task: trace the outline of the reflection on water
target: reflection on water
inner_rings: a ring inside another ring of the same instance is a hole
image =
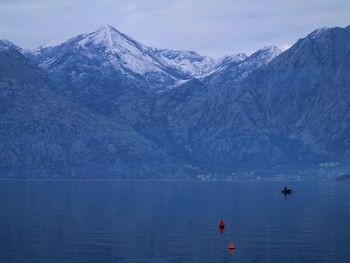
[[[219,223],[219,228],[220,234],[224,234],[225,226],[224,220],[222,218]]]
[[[290,183],[295,192],[285,198],[281,191],[281,183],[273,182],[207,183],[201,182],[155,182],[37,181],[0,181],[0,262],[174,262],[350,262],[350,195],[348,182]],[[224,232],[218,231],[218,221],[223,218],[225,222]],[[229,241],[234,241],[235,250],[228,249]]]

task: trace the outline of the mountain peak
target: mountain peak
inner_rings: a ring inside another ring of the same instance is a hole
[[[223,65],[227,65],[231,63],[238,63],[244,61],[248,56],[244,53],[237,53],[239,54],[227,55],[226,55],[222,57],[218,58],[215,60],[217,65],[218,66],[222,67]]]
[[[103,25],[95,31],[91,33],[84,35],[79,42],[80,47],[91,46],[89,45],[103,47],[110,51],[116,51],[124,49],[142,49],[142,44],[122,33],[113,27],[109,25]]]
[[[107,24],[100,26],[95,32],[92,33],[107,34],[119,34],[125,36],[125,35],[112,26]]]
[[[107,24],[103,25],[96,30],[97,31],[106,31],[117,30],[115,28]]]
[[[239,62],[245,60],[248,56],[244,53],[240,53],[236,54],[227,56],[229,58],[233,61],[235,61]]]
[[[92,37],[95,43],[108,42],[109,44],[113,44],[114,40],[116,40],[122,36],[122,34],[110,25],[103,25],[94,32],[88,35]]]
[[[341,33],[349,32],[350,26],[345,26],[347,27],[321,27],[313,31],[309,34],[307,36],[305,39],[309,38],[310,39],[314,39],[321,38],[327,35],[332,32],[343,32]]]
[[[276,46],[265,46],[254,53],[248,57],[247,61],[250,63],[252,62],[256,62],[260,64],[260,65],[264,65],[268,63],[273,59],[282,53],[283,51]]]
[[[321,27],[311,32],[309,35],[311,38],[314,38],[318,36],[329,29],[331,28],[325,27]]]
[[[283,52],[281,49],[276,46],[265,46],[257,51],[251,56],[268,56],[272,58],[276,57],[277,56]]]
[[[14,49],[18,51],[21,51],[22,49],[16,45],[9,41],[8,40],[0,39],[0,49]]]
[[[279,47],[275,46],[266,46],[257,51],[259,52],[259,51],[263,52],[276,53],[281,53],[282,51]]]

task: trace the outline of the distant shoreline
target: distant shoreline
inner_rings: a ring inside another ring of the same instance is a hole
[[[311,179],[295,180],[291,179],[279,180],[272,179],[246,180],[242,179],[238,180],[211,180],[189,179],[135,179],[101,178],[102,179],[94,178],[85,178],[87,179],[79,178],[0,178],[0,182],[5,181],[41,181],[64,182],[80,182],[84,181],[89,182],[194,182],[217,183],[225,183],[248,182],[316,182],[335,181],[332,179]],[[335,180],[350,180],[350,179],[337,179],[338,177]]]
[[[335,178],[336,181],[343,181],[350,180],[350,174],[343,174],[345,175],[341,175]]]

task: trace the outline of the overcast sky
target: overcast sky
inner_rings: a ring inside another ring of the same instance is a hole
[[[202,54],[215,57],[242,52],[250,53],[264,46],[276,45],[284,49],[315,29],[324,26],[345,26],[350,24],[350,0],[344,0],[196,0],[56,0],[0,0],[0,39],[7,39],[24,48],[35,48],[42,44],[53,41],[64,41],[78,34],[92,32],[102,25],[108,24],[148,46],[186,50],[194,50]]]

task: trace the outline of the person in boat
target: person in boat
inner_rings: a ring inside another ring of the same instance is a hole
[[[287,186],[283,186],[285,187],[283,188],[282,193],[287,194],[287,193],[291,193],[292,190],[287,188]]]

